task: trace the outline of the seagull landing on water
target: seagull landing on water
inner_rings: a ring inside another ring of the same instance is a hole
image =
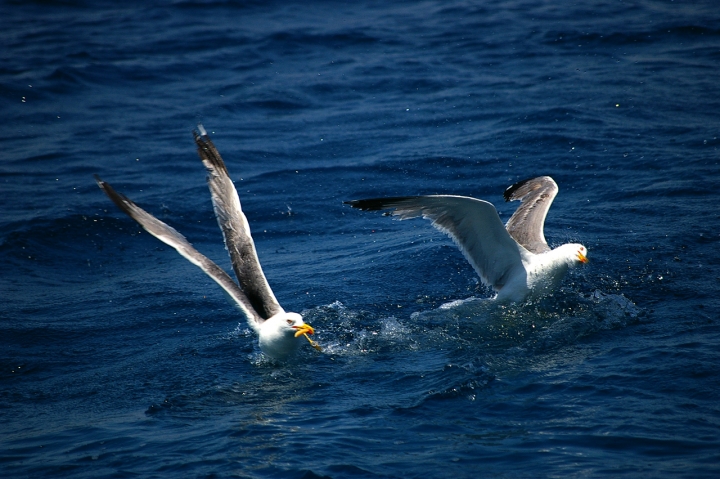
[[[304,337],[319,351],[319,346],[306,335],[315,333],[313,328],[304,322],[300,314],[284,311],[273,294],[260,265],[247,220],[241,208],[239,197],[222,158],[203,128],[200,124],[197,132],[193,132],[199,155],[208,172],[208,183],[215,212],[239,285],[220,267],[193,247],[184,236],[171,227],[140,208],[128,198],[117,192],[107,183],[95,176],[98,185],[117,206],[152,235],[178,251],[181,255],[200,268],[224,289],[244,313],[250,326],[259,335],[259,345],[262,352],[271,358],[283,360],[296,351]]]
[[[558,286],[568,270],[578,264],[587,262],[587,249],[582,244],[565,244],[551,250],[545,239],[543,229],[547,213],[558,191],[558,186],[550,176],[543,176],[518,182],[505,190],[504,197],[506,201],[521,200],[520,205],[504,227],[494,206],[486,201],[469,197],[444,195],[398,197],[355,200],[344,203],[362,210],[374,210],[393,209],[392,214],[402,220],[422,217],[431,220],[433,226],[451,237],[486,285],[492,287],[497,293],[495,299],[501,301],[518,302],[548,294]]]

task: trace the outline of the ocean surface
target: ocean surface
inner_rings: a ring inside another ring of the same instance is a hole
[[[0,146],[0,476],[7,478],[233,477],[248,478],[720,478],[720,13],[714,0],[688,2],[665,0],[559,2],[551,0],[294,2],[112,2],[23,0],[0,3]],[[492,201],[506,221],[518,205],[501,200],[506,186],[536,175],[551,175],[560,187],[544,230],[551,245],[580,241],[588,247],[590,263],[573,271],[554,295],[523,305],[499,307],[453,243],[423,220],[401,221],[343,206],[343,200],[428,193],[467,195]],[[238,189],[267,278],[284,309],[299,312],[315,327],[322,354],[305,345],[292,362],[278,363],[263,356],[243,316],[210,278],[121,213],[94,183],[93,173],[184,234],[202,253],[231,270],[190,131],[202,122],[224,158]]]

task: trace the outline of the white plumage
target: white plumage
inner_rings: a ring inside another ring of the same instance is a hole
[[[260,348],[264,354],[276,359],[285,359],[297,350],[304,337],[319,351],[320,347],[306,335],[315,333],[313,328],[304,322],[302,316],[296,313],[285,312],[276,299],[266,279],[259,262],[247,219],[243,213],[237,192],[219,153],[200,124],[194,135],[200,157],[208,172],[208,182],[216,215],[239,285],[220,267],[193,247],[184,236],[171,227],[140,208],[133,202],[96,176],[98,185],[118,207],[151,234],[178,251],[181,255],[200,268],[211,278],[216,281],[243,311],[250,326],[258,335]]]
[[[566,244],[551,250],[544,237],[544,222],[549,208],[558,191],[556,183],[548,175],[519,182],[508,188],[504,194],[506,201],[520,200],[521,204],[504,227],[494,206],[486,201],[469,197],[446,195],[416,196],[354,200],[345,203],[362,210],[374,210],[393,209],[392,214],[402,220],[420,217],[429,219],[435,227],[451,237],[486,285],[492,287],[497,293],[495,299],[502,301],[519,302],[550,293],[557,287],[569,269],[579,263],[587,263],[587,250],[582,244]]]

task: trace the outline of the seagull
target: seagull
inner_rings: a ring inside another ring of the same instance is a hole
[[[485,284],[497,293],[494,299],[503,302],[520,303],[528,299],[537,298],[551,293],[559,284],[570,268],[580,263],[587,263],[587,248],[579,243],[565,244],[554,249],[549,248],[544,236],[544,224],[547,213],[558,191],[558,186],[550,176],[543,176],[517,182],[504,191],[504,201],[520,200],[521,204],[504,227],[496,209],[490,202],[466,196],[439,195],[396,197],[353,200],[344,203],[362,210],[376,210],[393,209],[390,213],[402,220],[422,217],[430,220],[435,228],[450,236]]]
[[[199,267],[212,279],[218,283],[243,312],[249,325],[258,334],[260,350],[266,355],[276,360],[285,360],[298,349],[303,335],[318,351],[321,347],[306,335],[314,333],[314,329],[304,322],[300,314],[286,311],[281,307],[269,285],[260,264],[247,219],[242,210],[239,197],[222,158],[203,127],[199,125],[193,133],[199,155],[208,173],[207,179],[215,212],[239,285],[218,265],[195,249],[182,234],[144,210],[124,195],[115,191],[113,187],[95,174],[96,183],[114,203],[125,213],[140,224],[146,231],[171,247],[192,263]]]

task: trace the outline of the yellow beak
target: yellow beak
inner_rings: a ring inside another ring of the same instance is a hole
[[[293,326],[294,329],[296,329],[295,337],[298,337],[302,335],[308,340],[312,347],[319,351],[322,351],[322,348],[318,344],[318,343],[314,341],[309,338],[308,334],[314,334],[314,329],[308,324],[304,324],[300,326]]]
[[[579,261],[583,263],[588,263],[589,260],[588,260],[586,256],[579,252],[578,251],[578,256],[577,256]]]
[[[297,326],[293,326],[294,329],[296,329],[295,337],[298,337],[304,334],[314,334],[314,329],[308,324],[302,324],[304,325]]]

